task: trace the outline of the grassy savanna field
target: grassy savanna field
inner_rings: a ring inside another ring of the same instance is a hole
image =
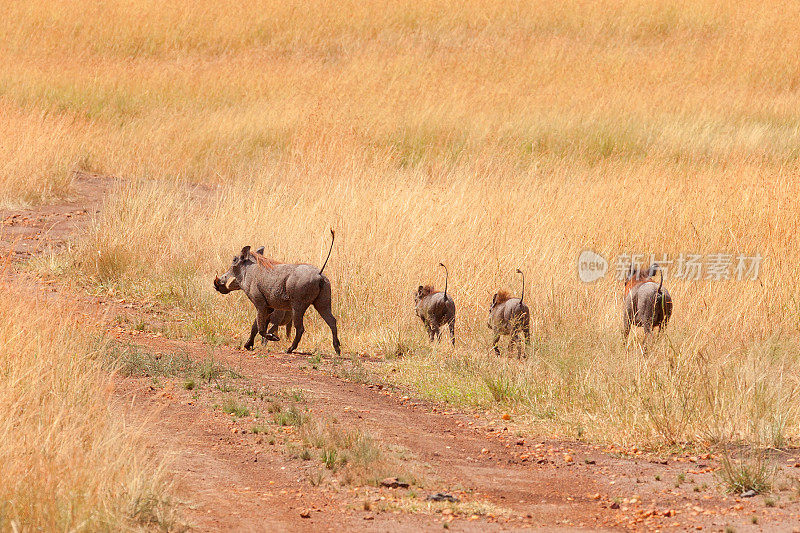
[[[800,158],[800,15],[798,5],[755,1],[465,2],[227,2],[196,1],[6,2],[0,9],[0,192],[4,205],[34,204],[69,194],[75,169],[121,178],[96,221],[65,253],[36,264],[93,290],[179,308],[187,319],[164,327],[166,333],[234,344],[242,341],[254,314],[244,295],[221,297],[210,283],[243,245],[266,245],[266,254],[280,261],[322,263],[332,226],[338,238],[328,267],[344,350],[359,367],[358,355],[383,355],[387,362],[367,365],[364,372],[434,398],[469,406],[513,411],[534,432],[654,448],[683,442],[701,446],[742,442],[765,446],[796,444],[800,438],[800,386],[797,218]],[[757,253],[765,258],[757,281],[666,281],[676,305],[670,326],[647,355],[620,338],[622,285],[610,274],[594,285],[579,282],[575,260],[585,248],[612,258],[621,253]],[[515,268],[524,268],[534,324],[534,353],[522,362],[492,355],[486,320],[491,296],[499,288],[519,291]],[[450,291],[458,306],[457,343],[430,346],[413,309],[413,290],[422,283],[443,284],[439,261],[450,267]],[[301,349],[330,354],[330,332],[311,310]]]
[[[138,428],[108,408],[114,383],[103,369],[100,356],[107,347],[96,342],[97,331],[83,330],[74,309],[55,310],[45,301],[32,299],[4,283],[0,300],[0,385],[0,410],[3,414],[0,425],[0,458],[4,466],[0,475],[0,530],[21,531],[34,523],[40,530],[53,531],[129,530],[145,524],[170,528],[175,518],[170,502],[169,485],[158,463],[143,448]]]

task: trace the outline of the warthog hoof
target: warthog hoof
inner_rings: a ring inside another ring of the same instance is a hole
[[[270,333],[267,333],[262,339],[264,343],[267,341],[278,341],[280,340],[278,336],[274,334]]]
[[[244,345],[244,349],[248,351],[252,351],[253,349],[253,344],[251,343],[247,343]]]

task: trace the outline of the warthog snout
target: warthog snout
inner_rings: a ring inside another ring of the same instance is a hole
[[[228,272],[227,272],[221,276],[223,277],[216,276],[213,283],[216,290],[222,294],[227,294],[233,291],[241,289],[235,277]]]

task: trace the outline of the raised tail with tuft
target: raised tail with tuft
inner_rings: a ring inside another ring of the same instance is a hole
[[[653,310],[655,313],[655,309],[660,306],[663,317],[666,313],[666,299],[662,291],[663,283],[663,272],[659,268],[660,280],[659,284],[653,303]]]
[[[447,298],[448,298],[447,293],[448,280],[449,274],[447,268],[444,264],[440,262],[439,265],[440,266],[444,268],[446,273],[445,287],[444,292],[444,298],[446,302]]]
[[[525,279],[524,274],[519,267],[516,271],[517,273],[521,274],[522,278],[522,290],[520,299],[520,303],[522,304],[524,300]]]
[[[331,227],[330,231],[332,239],[328,254],[322,267],[320,270],[321,275],[330,257],[335,239],[335,233],[333,229]]]

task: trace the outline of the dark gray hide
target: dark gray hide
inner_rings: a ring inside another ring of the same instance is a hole
[[[220,292],[242,289],[257,309],[256,323],[258,332],[263,336],[268,336],[269,316],[276,310],[291,312],[295,333],[295,337],[287,352],[291,354],[297,347],[304,332],[303,318],[308,307],[312,305],[331,329],[334,351],[340,355],[340,343],[338,337],[337,323],[331,308],[331,286],[329,281],[317,267],[307,264],[276,263],[250,251],[250,247],[246,245],[238,255],[234,256],[230,269],[213,283]]]
[[[529,309],[520,298],[509,298],[498,302],[499,292],[493,296],[488,326],[494,333],[492,344],[495,352],[499,355],[500,351],[498,345],[501,335],[511,335],[511,345],[517,345],[518,355],[521,359],[523,352],[523,339],[526,345],[530,343],[530,314]]]
[[[455,322],[455,314],[456,310],[454,301],[448,294],[446,297],[444,292],[434,292],[428,287],[420,286],[415,294],[415,311],[417,315],[421,319],[427,330],[431,342],[435,339],[440,339],[440,327],[444,325],[448,325],[451,338],[451,344],[455,344],[454,332]]]
[[[632,326],[643,327],[645,334],[645,349],[648,338],[651,334],[654,327],[659,327],[659,331],[666,327],[671,316],[673,305],[671,297],[667,289],[663,287],[663,274],[659,284],[652,281],[643,281],[643,276],[636,272],[628,277],[623,304],[623,339],[627,339]],[[656,269],[651,269],[648,277],[654,275]]]

